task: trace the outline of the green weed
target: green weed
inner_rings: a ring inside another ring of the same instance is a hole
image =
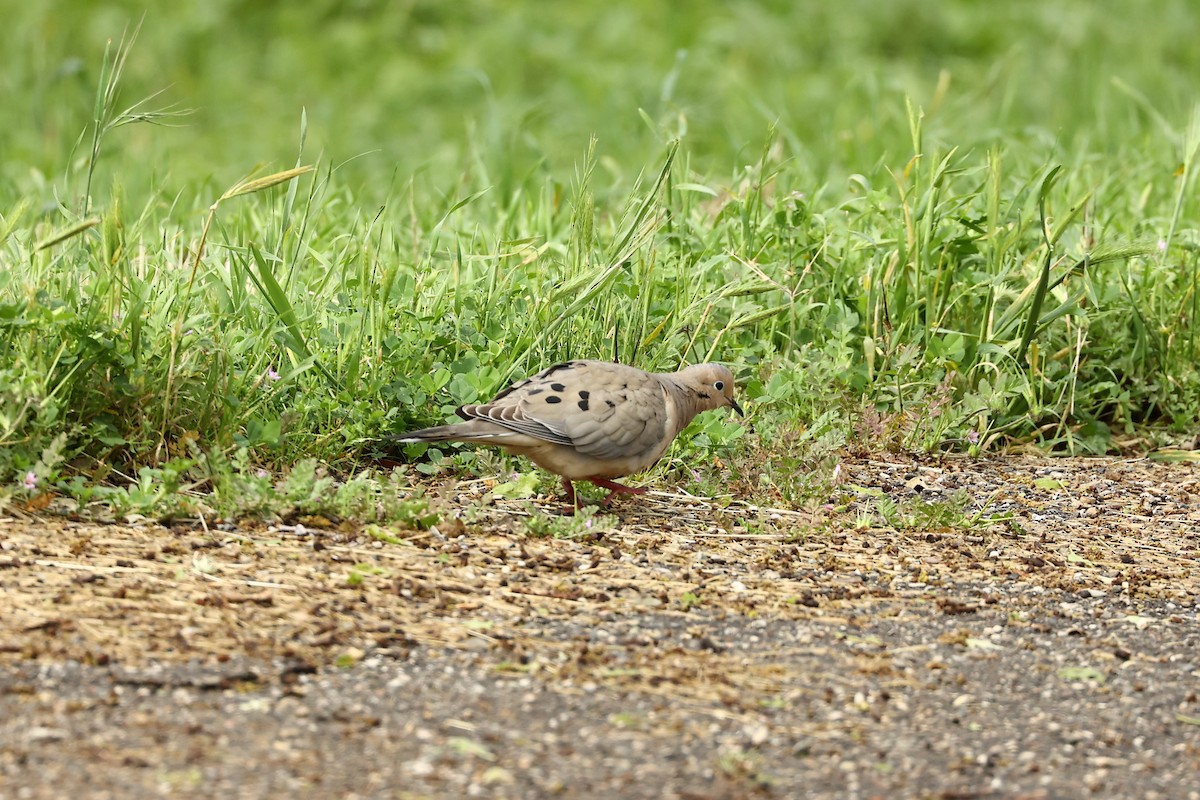
[[[390,572],[386,569],[370,563],[360,562],[352,566],[346,578],[346,586],[354,588],[361,587],[365,582],[371,578],[380,576],[385,577],[389,576]]]
[[[532,514],[525,519],[526,530],[528,535],[534,538],[585,539],[593,539],[600,538],[605,530],[611,530],[615,522],[613,517],[599,514],[595,506],[588,506],[569,516],[549,515],[538,513]]]

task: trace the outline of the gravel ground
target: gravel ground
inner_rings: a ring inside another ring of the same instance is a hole
[[[1193,467],[1134,460],[1009,460],[845,461],[842,486],[831,504],[800,512],[654,493],[629,500],[579,539],[533,538],[526,505],[503,501],[393,545],[329,525],[256,530],[104,525],[24,518],[0,521],[0,797],[491,797],[1200,798],[1200,486]],[[482,485],[440,486],[443,509],[477,508]],[[948,524],[954,495],[966,489],[972,501]],[[878,497],[890,497],[900,509],[882,525]]]

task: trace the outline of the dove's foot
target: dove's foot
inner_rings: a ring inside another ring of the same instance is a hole
[[[609,489],[610,493],[597,505],[601,507],[608,507],[617,494],[629,494],[638,495],[645,494],[648,490],[644,488],[629,487],[604,478],[594,477],[586,480],[599,487]],[[562,512],[566,515],[573,515],[577,510],[581,510],[585,503],[585,499],[578,495],[571,480],[563,478],[562,483],[566,498],[567,505]]]
[[[588,481],[599,487],[610,489],[610,494],[599,504],[603,507],[608,507],[611,503],[616,495],[621,494],[628,494],[641,495],[647,492],[647,488],[638,488],[626,486],[607,479],[599,478],[589,478]]]

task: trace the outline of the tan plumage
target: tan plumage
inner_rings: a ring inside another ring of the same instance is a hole
[[[611,480],[646,470],[660,459],[673,440],[699,413],[727,406],[744,415],[733,396],[734,380],[730,371],[720,364],[698,364],[673,373],[650,373],[630,366],[600,361],[579,360],[558,364],[512,385],[487,403],[464,405],[457,412],[466,422],[410,432],[396,437],[399,442],[430,442],[455,441],[497,445],[514,454],[526,456],[537,465],[561,477],[572,510],[577,506],[573,481],[584,480],[612,490],[604,502],[606,506],[617,492],[641,493],[646,490],[627,487]]]

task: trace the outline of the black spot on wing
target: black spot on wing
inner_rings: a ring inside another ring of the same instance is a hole
[[[562,402],[562,398],[556,395],[550,395],[545,398],[545,402],[549,404],[556,404]]]
[[[533,380],[546,378],[556,372],[576,366],[573,362],[564,362],[552,366],[534,376],[517,381],[494,397],[490,402],[494,403],[510,395],[515,391],[524,387],[531,383]],[[529,393],[534,395],[543,391],[539,389],[537,390],[531,390]]]
[[[515,391],[525,386],[529,383],[528,378],[511,385],[492,398],[490,402],[494,403],[506,397]]]
[[[566,391],[566,387],[564,384],[555,382],[550,385],[551,390],[557,392],[562,392]]]
[[[551,366],[535,377],[544,379],[559,371],[572,368],[577,365],[573,362],[564,362]]]
[[[585,411],[589,410],[589,402],[586,398],[578,401],[578,406],[580,410]]]
[[[586,400],[590,397],[590,392],[586,390],[581,390],[577,393],[581,399]]]

